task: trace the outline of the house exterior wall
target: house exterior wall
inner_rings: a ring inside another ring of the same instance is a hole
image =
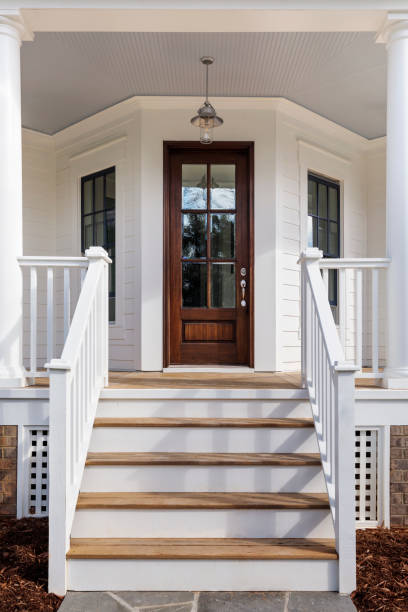
[[[30,254],[42,254],[46,248],[59,255],[80,255],[80,176],[114,165],[117,170],[117,320],[110,328],[111,369],[161,370],[163,362],[163,140],[195,140],[199,136],[188,120],[201,99],[189,98],[134,98],[93,116],[51,137],[53,150],[44,161],[44,152],[27,148],[25,155],[25,243],[36,249]],[[285,100],[228,98],[213,100],[225,123],[216,133],[216,139],[255,141],[255,370],[298,370],[300,361],[300,274],[296,259],[307,244],[307,174],[309,170],[340,181],[342,198],[342,257],[363,257],[379,251],[383,232],[385,162],[380,144],[372,156],[368,141],[315,114]],[[41,240],[42,227],[29,233],[33,203],[41,201],[44,182],[35,180],[36,168],[46,177],[46,204],[39,214],[52,237],[50,243]],[[350,325],[347,337],[347,356],[352,360],[354,349],[354,328]],[[353,278],[349,279],[348,289],[353,306]],[[55,202],[54,208],[46,214],[48,202]],[[52,180],[53,164],[56,169]]]

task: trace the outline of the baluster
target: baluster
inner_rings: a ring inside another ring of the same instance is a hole
[[[327,291],[327,295],[329,295],[329,269],[327,268],[323,268],[322,273],[323,281],[325,285]]]
[[[372,367],[373,373],[378,373],[379,368],[378,341],[379,341],[378,334],[378,269],[372,269]]]
[[[363,338],[363,310],[362,273],[362,269],[357,269],[356,272],[355,282],[356,286],[356,366],[357,364],[362,371],[362,360]]]
[[[86,268],[82,267],[80,269],[80,282],[81,290],[83,285],[86,273]]]
[[[338,272],[339,276],[339,297],[338,301],[339,307],[339,328],[341,344],[342,344],[345,355],[346,353],[346,329],[347,307],[347,299],[346,276],[346,269],[340,268]]]
[[[70,268],[64,268],[64,344],[67,337],[70,325],[71,316],[70,312],[71,308],[71,301],[70,278]]]
[[[54,351],[54,272],[53,268],[47,268],[47,361],[49,362],[52,360]]]
[[[37,269],[34,267],[30,267],[30,367],[31,373],[37,372]]]

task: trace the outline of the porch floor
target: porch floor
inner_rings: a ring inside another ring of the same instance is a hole
[[[252,373],[192,372],[124,372],[110,371],[109,376],[109,383],[108,388],[133,389],[171,388],[196,389],[220,388],[237,389],[301,389],[301,372],[258,372]],[[356,379],[356,388],[380,388],[380,381],[376,379]],[[40,378],[35,381],[35,387],[48,387],[49,383],[48,378]]]

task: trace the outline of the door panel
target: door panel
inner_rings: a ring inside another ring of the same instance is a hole
[[[166,288],[165,354],[167,364],[232,364],[251,365],[252,299],[252,241],[251,190],[252,144],[219,143],[203,146],[191,142],[187,145],[173,143],[165,148],[166,235],[164,257]]]

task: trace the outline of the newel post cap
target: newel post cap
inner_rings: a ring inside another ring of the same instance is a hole
[[[299,263],[310,261],[309,262],[317,261],[323,258],[323,252],[317,248],[315,247],[310,247],[302,251],[298,260],[298,264]]]
[[[50,362],[45,364],[45,368],[49,370],[60,370],[67,371],[71,370],[71,365],[67,362],[61,359],[53,358]]]
[[[99,246],[92,246],[90,247],[85,252],[85,256],[91,261],[99,260],[103,260],[107,263],[112,263],[112,261],[109,257],[108,254],[104,248]]]

